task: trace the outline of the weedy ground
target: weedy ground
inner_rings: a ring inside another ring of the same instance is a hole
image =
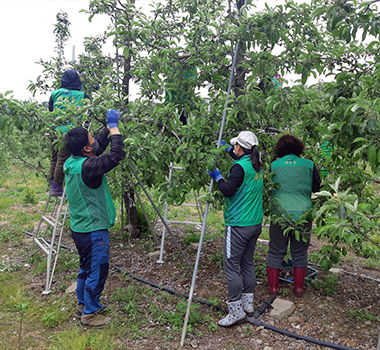
[[[101,350],[132,349],[179,349],[187,301],[181,293],[189,293],[192,274],[172,239],[167,236],[165,244],[164,265],[156,264],[157,256],[152,258],[149,253],[156,251],[162,230],[159,221],[155,223],[157,242],[148,234],[137,240],[132,240],[126,232],[122,230],[120,222],[111,230],[111,267],[102,302],[108,305],[107,314],[113,318],[110,325],[102,329],[90,329],[82,327],[74,316],[76,300],[75,295],[66,293],[67,288],[75,282],[78,268],[78,258],[66,226],[63,241],[66,248],[61,249],[50,295],[43,295],[46,278],[46,255],[34,246],[27,232],[31,232],[40,218],[47,196],[47,180],[19,167],[14,167],[0,172],[0,349],[8,350],[19,349]],[[317,277],[307,283],[305,295],[301,298],[294,297],[291,283],[281,283],[280,297],[295,302],[296,309],[291,316],[279,321],[271,319],[267,313],[262,316],[262,322],[296,333],[333,343],[360,349],[376,349],[380,323],[379,285],[380,273],[379,262],[349,254],[338,267],[350,273],[335,275],[318,270]],[[195,295],[203,301],[212,303],[218,307],[212,308],[201,302],[192,302],[184,349],[262,349],[266,347],[286,349],[325,349],[320,345],[294,339],[269,330],[264,326],[258,327],[245,323],[226,329],[218,327],[217,322],[224,315],[226,288],[222,264],[222,252],[224,224],[221,211],[211,207],[195,288]],[[195,243],[199,240],[199,226],[189,225],[172,225],[174,236],[190,263],[194,263],[197,250]],[[264,271],[267,243],[263,241],[258,243],[255,258],[258,285],[255,294],[256,308],[269,298],[268,286]],[[194,209],[174,207],[169,213],[170,218],[196,220],[197,214]],[[313,238],[310,251],[317,251],[322,243]],[[263,230],[262,240],[268,238],[267,228]],[[136,276],[142,278],[146,283],[136,280]],[[175,291],[170,293],[159,286]]]

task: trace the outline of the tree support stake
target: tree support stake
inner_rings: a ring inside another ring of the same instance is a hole
[[[183,347],[185,339],[187,328],[191,307],[192,299],[193,299],[194,289],[197,273],[202,246],[206,225],[209,208],[209,202],[207,202],[205,210],[204,215],[201,232],[197,253],[195,266],[194,266],[192,282],[189,294],[188,302],[184,322],[182,333],[181,337],[180,346]],[[226,98],[218,140],[217,144],[217,148],[220,148],[226,117],[227,111],[228,101],[231,91],[234,74],[237,58],[239,47],[239,40],[236,44],[235,53],[233,57],[229,83]],[[213,178],[211,178],[209,189],[209,194],[211,193],[213,186]],[[243,16],[246,11],[247,0],[244,0],[244,5]]]
[[[169,233],[170,236],[176,246],[178,250],[181,254],[184,260],[188,266],[191,271],[193,271],[193,268],[182,249],[181,248],[178,243],[166,222],[160,212],[141,181],[131,164],[127,162],[127,164],[129,168],[137,180],[139,184],[141,187],[157,213],[165,227]]]

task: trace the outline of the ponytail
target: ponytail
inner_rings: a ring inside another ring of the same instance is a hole
[[[250,149],[247,149],[242,147],[244,154],[250,154],[250,158],[252,163],[252,165],[256,172],[259,172],[262,168],[260,152],[258,150],[256,146],[254,146]]]
[[[256,172],[259,172],[262,168],[260,152],[258,150],[256,146],[255,145],[252,149],[251,155],[250,159],[251,158],[252,165]]]

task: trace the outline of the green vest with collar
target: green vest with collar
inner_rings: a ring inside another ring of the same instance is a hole
[[[258,225],[262,223],[263,219],[263,208],[262,204],[263,198],[263,171],[256,172],[251,163],[250,155],[246,155],[234,161],[234,164],[238,164],[244,169],[244,177],[242,185],[237,190],[235,194],[231,197],[225,197],[224,216],[226,226],[239,226],[241,227]]]
[[[275,202],[277,207],[275,213],[286,216],[294,220],[298,220],[305,212],[312,208],[311,196],[312,192],[313,171],[314,163],[310,160],[301,158],[293,154],[289,154],[275,161],[271,165],[271,171],[275,174],[272,179],[273,183],[278,183],[280,187],[272,190],[272,198]]]
[[[83,182],[82,175],[82,166],[87,157],[79,156],[72,156],[64,163],[64,169],[66,184],[66,195],[69,203],[70,221],[70,226],[73,231],[83,233],[91,232],[103,229],[107,229],[114,226],[116,214],[114,205],[105,175],[103,175],[101,185],[95,189],[90,188]]]
[[[84,99],[84,93],[83,91],[75,90],[70,90],[62,88],[53,91],[51,96],[53,101],[53,109],[58,108],[62,110],[63,110],[67,109],[67,105],[72,104],[77,105],[81,105],[80,101]]]
[[[69,104],[78,105],[83,105],[79,102],[84,99],[84,92],[77,90],[70,90],[61,88],[53,91],[51,97],[53,101],[53,111],[57,108],[61,110],[65,110]],[[68,130],[68,126],[72,126],[72,124],[68,122],[67,126],[62,126],[56,127],[56,130],[60,130],[62,133],[66,133]]]

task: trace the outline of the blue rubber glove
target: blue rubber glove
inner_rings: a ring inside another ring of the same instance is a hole
[[[118,127],[118,123],[120,114],[121,114],[119,110],[109,109],[107,112],[107,123],[110,129],[116,127]]]
[[[223,146],[230,146],[225,149],[227,153],[229,152],[232,146],[226,143],[222,140],[221,141],[220,145]]]
[[[211,173],[208,169],[207,171],[207,174],[218,182],[219,180],[223,179],[223,175],[222,177],[220,170],[219,172],[219,169],[214,169]]]

